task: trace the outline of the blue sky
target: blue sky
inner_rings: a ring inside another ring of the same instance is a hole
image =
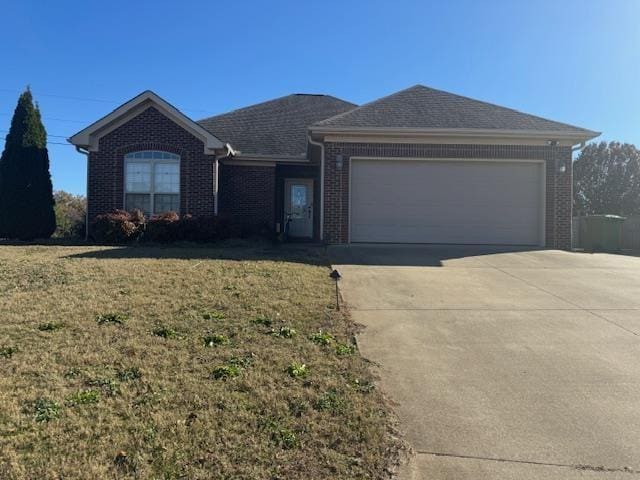
[[[84,194],[85,184],[85,158],[69,146],[56,144],[143,90],[151,89],[196,119],[291,93],[328,93],[360,104],[418,83],[488,101],[603,132],[601,139],[640,143],[640,1],[635,0],[417,1],[336,0],[310,1],[173,1],[47,2],[26,0],[3,3],[3,19],[0,31],[0,141],[2,146],[19,91],[29,84],[40,105],[48,133],[54,188]]]

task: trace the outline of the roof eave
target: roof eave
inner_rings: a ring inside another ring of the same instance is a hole
[[[131,113],[139,114],[151,105],[155,106],[169,118],[203,141],[205,154],[212,154],[225,148],[224,143],[217,137],[150,90],[147,90],[121,105],[108,114],[67,139],[67,141],[76,146],[91,151],[98,151],[98,139],[124,123],[130,119]]]
[[[392,127],[339,127],[316,125],[309,128],[310,132],[315,135],[359,135],[382,136],[411,137],[453,137],[476,138],[523,138],[555,140],[574,140],[578,143],[587,141],[599,136],[601,132],[586,130],[582,131],[542,130],[485,129],[465,128],[414,128]]]

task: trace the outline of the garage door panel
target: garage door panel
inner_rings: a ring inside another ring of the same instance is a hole
[[[351,241],[359,242],[511,244],[536,245],[540,239],[543,174],[541,164],[529,162],[511,163],[503,162],[371,160],[354,160],[352,165],[351,196]]]

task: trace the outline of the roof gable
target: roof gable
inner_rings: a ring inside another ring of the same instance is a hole
[[[360,129],[390,129],[442,131],[449,130],[473,130],[525,132],[549,132],[588,137],[593,137],[599,134],[590,130],[524,113],[508,108],[430,88],[421,85],[417,85],[361,106],[350,111],[315,123],[312,127],[313,131]]]
[[[309,126],[321,120],[353,109],[357,105],[328,95],[302,94],[293,94],[250,106],[219,115],[199,120],[199,124],[224,141],[229,143],[243,155],[280,156],[303,157],[307,151],[307,136]]]
[[[110,113],[69,138],[69,142],[79,147],[94,151],[98,151],[99,139],[130,120],[152,106],[164,115],[203,141],[205,154],[213,154],[217,150],[226,147],[217,137],[192,120],[152,91],[147,90],[117,108]]]

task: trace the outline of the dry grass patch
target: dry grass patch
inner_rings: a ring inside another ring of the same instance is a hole
[[[385,478],[397,459],[399,443],[393,436],[392,419],[380,393],[374,389],[369,368],[352,345],[353,324],[333,308],[333,286],[322,249],[216,248],[136,248],[33,246],[1,246],[0,259],[0,479],[80,479],[91,478],[234,479]]]

